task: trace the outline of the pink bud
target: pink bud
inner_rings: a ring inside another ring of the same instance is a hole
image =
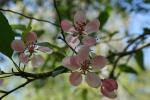
[[[117,94],[116,93],[117,88],[118,90],[118,85],[116,81],[112,79],[104,79],[103,81],[102,79],[101,92],[102,94],[107,97],[112,98],[116,98]]]

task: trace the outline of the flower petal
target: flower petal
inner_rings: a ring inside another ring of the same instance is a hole
[[[117,97],[117,95],[116,91],[111,91],[111,92],[106,89],[107,88],[101,87],[100,89],[102,90],[100,90],[103,95],[105,96],[113,99]]]
[[[32,61],[32,66],[35,67],[40,66],[44,64],[44,60],[42,56],[38,55],[34,55],[36,56],[33,56]]]
[[[51,49],[48,47],[47,47],[42,46],[38,47],[38,50],[43,52],[46,53],[51,54],[52,53],[52,49]]]
[[[74,22],[75,26],[79,26],[76,24],[85,24],[86,23],[86,19],[85,14],[83,11],[79,11],[75,13],[77,14],[74,15]]]
[[[96,88],[100,86],[101,82],[100,78],[95,74],[97,73],[89,72],[88,72],[85,78],[88,85],[94,88]]]
[[[61,26],[64,32],[69,32],[69,30],[73,27],[70,21],[66,20],[62,20],[61,22]]]
[[[11,44],[12,49],[18,52],[23,52],[25,47],[24,44],[25,43],[21,40],[13,40],[13,42]]]
[[[84,45],[88,46],[92,46],[92,45],[96,44],[96,39],[92,37],[88,36],[85,36],[82,41]]]
[[[82,62],[88,59],[89,55],[89,50],[90,52],[89,46],[85,46],[81,47],[78,53],[78,56],[80,60],[80,62]]]
[[[71,56],[69,57],[65,57],[62,62],[62,65],[67,68],[71,70],[75,70],[79,68],[80,68],[80,66],[78,62],[78,57],[76,56]]]
[[[92,59],[91,60],[91,64],[94,69],[99,69],[103,68],[106,64],[107,63],[107,59],[105,57],[101,56],[97,56]]]
[[[37,39],[37,36],[35,32],[29,32],[28,34],[27,32],[26,38],[26,42],[29,43],[35,43]]]
[[[89,34],[95,32],[97,32],[99,30],[100,24],[99,20],[96,19],[92,21],[87,24],[85,28],[86,33]]]
[[[74,86],[78,86],[82,81],[82,74],[79,72],[72,72],[69,78],[70,83]]]
[[[77,46],[80,42],[77,36],[67,35],[66,38],[67,43],[73,48],[77,47]]]
[[[21,53],[19,57],[20,61],[21,62],[26,65],[29,61],[29,57],[23,53]]]

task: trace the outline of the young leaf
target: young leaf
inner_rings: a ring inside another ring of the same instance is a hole
[[[138,74],[136,70],[132,68],[132,67],[125,64],[122,64],[117,67],[121,70],[120,71],[127,73],[131,73],[137,75]]]
[[[40,42],[42,43],[37,43],[37,45],[42,46],[49,47],[50,48],[54,48],[60,50],[61,48],[55,45],[48,42]]]
[[[11,24],[12,29],[16,30],[17,29],[22,31],[26,30],[26,26],[22,24]]]
[[[4,14],[0,12],[0,52],[1,52],[7,56],[11,58],[13,51],[11,48],[11,43],[14,39],[15,35],[13,31],[12,30],[11,26],[9,25],[8,21],[4,15],[2,15]]]
[[[144,51],[140,50],[136,52],[135,55],[135,59],[141,70],[145,70],[144,63],[144,57],[143,52]]]

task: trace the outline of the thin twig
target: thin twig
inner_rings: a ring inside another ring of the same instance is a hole
[[[36,79],[31,79],[29,80],[28,80],[24,83],[13,89],[9,91],[5,92],[5,94],[0,97],[0,100],[1,100],[8,95],[13,92],[25,86],[29,83],[30,83]]]
[[[71,50],[76,54],[78,53],[76,52],[75,49],[72,48],[68,43],[65,38],[65,35],[63,30],[62,27],[60,27],[62,36],[63,36],[62,42],[63,40]],[[55,9],[58,16],[59,24],[59,26],[61,26],[61,19],[62,21],[61,16],[59,10],[58,11],[56,0],[53,0],[54,6]]]
[[[26,18],[38,21],[43,22],[45,22],[53,25],[57,27],[61,27],[55,23],[52,22],[47,20],[35,18],[30,16],[28,16],[24,14],[14,11],[13,10],[0,8],[0,11],[10,12],[16,14],[17,14]]]

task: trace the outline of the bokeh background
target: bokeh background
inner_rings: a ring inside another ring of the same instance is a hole
[[[149,32],[150,26],[150,0],[57,0],[57,5],[62,19],[66,19],[73,20],[73,16],[75,12],[81,9],[85,10],[88,21],[97,18],[100,20],[101,25],[100,30],[95,34],[97,38],[99,43],[91,49],[97,53],[95,54],[100,54],[104,56],[108,56],[112,52],[121,52],[124,48],[131,40],[145,32]],[[102,96],[99,89],[94,89],[88,86],[83,82],[79,87],[75,87],[71,86],[68,80],[68,73],[66,74],[62,74],[54,78],[50,78],[36,81],[22,88],[7,96],[4,100],[92,100],[110,100],[107,98]],[[119,86],[118,92],[118,96],[115,100],[149,100],[150,94],[150,79],[149,81],[150,73],[150,48],[146,48],[141,51],[142,52],[140,56],[128,55],[132,57],[126,57],[121,59],[120,63],[130,67],[132,69],[121,70],[121,72],[119,67],[116,71],[121,73],[117,79]],[[51,55],[42,55],[45,59],[45,65],[35,68],[31,68],[30,63],[25,71],[34,72],[43,72],[52,70],[61,64],[61,60],[67,55],[72,54],[72,53],[63,42],[58,38],[61,36],[60,29],[49,23],[32,20],[32,31],[35,31],[38,35],[40,42],[45,41],[49,42],[54,49],[55,53],[54,51]],[[53,0],[0,0],[0,8],[13,10],[22,14],[40,19],[42,19],[56,23],[58,23],[58,17],[56,13],[55,9],[53,5]],[[25,26],[27,26],[30,20],[22,16],[6,11],[2,13],[7,17],[7,18],[15,33],[18,38],[23,31]],[[0,89],[8,90],[13,88],[25,80],[18,77],[10,77],[12,78],[1,79]],[[4,55],[1,52],[0,57],[0,69],[4,71],[9,72],[13,66],[12,62]],[[111,62],[101,72],[102,75],[107,77],[113,65],[113,61],[109,61]],[[138,43],[138,46],[146,43],[150,42],[150,37],[146,37],[139,41],[134,45],[133,44],[129,50],[132,50]],[[142,67],[138,62],[138,57],[143,63]],[[14,58],[17,62],[17,56],[14,53]]]

